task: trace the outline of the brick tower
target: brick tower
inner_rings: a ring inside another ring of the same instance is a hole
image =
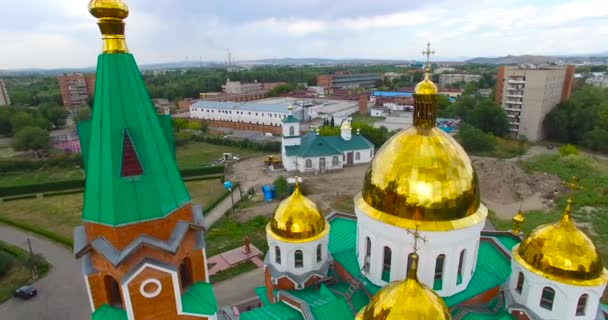
[[[124,20],[128,14],[128,7],[120,0],[91,0],[88,10],[96,17],[103,37],[103,52],[98,58],[94,105],[91,121],[78,124],[86,175],[86,184],[82,217],[83,225],[75,228],[74,243],[74,255],[82,261],[84,277],[92,310],[92,319],[127,319],[131,320],[164,319],[216,319],[217,309],[211,286],[208,282],[206,263],[203,218],[200,206],[193,206],[176,164],[170,118],[156,114],[133,56],[128,52],[124,35]]]

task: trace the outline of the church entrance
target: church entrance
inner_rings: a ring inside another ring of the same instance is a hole
[[[353,165],[353,152],[348,152],[347,155],[347,163],[345,164],[349,165]]]

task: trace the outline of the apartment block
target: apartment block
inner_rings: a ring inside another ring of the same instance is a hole
[[[65,74],[57,77],[59,84],[64,107],[70,109],[75,108],[87,103],[88,99],[93,97],[95,84],[95,74],[85,75],[78,73],[73,74]]]
[[[470,74],[441,74],[439,80],[440,78],[439,83],[440,87],[444,88],[445,86],[449,86],[454,84],[457,83],[462,82],[466,83],[479,81],[480,80],[482,76],[478,75]]]
[[[504,108],[509,119],[510,131],[514,137],[524,137],[533,142],[544,139],[543,122],[546,114],[550,112],[559,102],[566,100],[570,97],[573,83],[573,77],[575,68],[572,64],[567,66],[538,68],[510,66],[500,66],[497,77],[496,102]]]
[[[0,79],[0,106],[3,106],[10,105],[10,99],[7,92],[5,85],[3,80]]]
[[[383,74],[377,73],[360,73],[356,74],[342,73],[337,73],[332,75],[321,75],[316,78],[317,82],[317,86],[328,88],[338,89],[357,88],[361,87],[364,88],[376,87],[383,79]]]

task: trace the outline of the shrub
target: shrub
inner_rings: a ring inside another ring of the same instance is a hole
[[[4,276],[11,268],[14,264],[15,261],[13,255],[12,257],[9,253],[2,251],[0,251],[0,277]]]
[[[277,199],[283,199],[290,195],[289,187],[287,181],[284,176],[280,176],[275,179],[273,183],[275,187],[275,195]]]
[[[174,135],[174,140],[175,146],[182,146],[187,144],[193,140],[193,134],[190,132],[185,131],[181,131],[179,132],[175,132]]]
[[[485,152],[493,150],[496,142],[494,136],[490,133],[485,133],[479,129],[476,128],[465,123],[463,123],[459,129],[458,138],[461,144],[465,150],[472,152]]]
[[[561,156],[578,155],[579,153],[578,149],[574,145],[570,144],[567,144],[560,147],[559,146],[559,151],[561,155]]]

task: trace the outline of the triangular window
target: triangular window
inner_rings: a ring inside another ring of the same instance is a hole
[[[131,139],[127,131],[124,131],[123,140],[122,160],[121,169],[121,177],[128,177],[137,176],[143,174],[143,169],[136,153]]]

